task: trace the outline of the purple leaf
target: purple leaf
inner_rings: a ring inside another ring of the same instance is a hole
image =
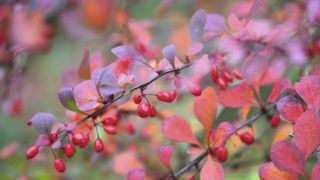
[[[129,171],[127,175],[127,180],[144,180],[145,172],[143,169],[133,169]]]
[[[226,22],[224,17],[218,14],[208,14],[207,17],[205,27],[204,26],[205,30],[207,30],[216,33],[220,33],[227,32]]]
[[[169,60],[169,61],[173,68],[175,68],[175,62],[176,50],[175,46],[171,44],[172,45],[169,45],[162,49],[163,56],[168,60]]]
[[[60,101],[64,107],[70,110],[75,112],[79,112],[80,111],[76,105],[75,98],[74,100],[73,88],[69,87],[64,87],[60,89],[58,94]]]
[[[204,31],[204,29],[206,22],[206,12],[204,10],[200,9],[201,10],[196,11],[191,18],[189,25],[190,45],[196,42],[202,35]]]
[[[255,0],[255,1],[252,5],[248,14],[246,18],[246,22],[250,21],[250,19],[254,17],[263,6],[265,5],[266,1],[267,0]]]
[[[57,117],[50,113],[44,112],[39,112],[32,116],[32,117],[29,121],[31,122],[33,127],[34,127],[42,134],[49,136],[51,129],[53,125],[58,119]]]
[[[122,91],[122,89],[121,89],[114,73],[111,66],[110,68],[109,66],[104,68],[99,68],[95,70],[92,77],[94,82],[99,88],[100,93],[105,96],[108,96]]]
[[[120,59],[125,59],[130,58],[135,61],[140,61],[144,62],[145,60],[145,58],[137,51],[133,48],[128,46],[120,46],[116,47],[111,50],[113,54],[114,54]]]
[[[58,140],[54,142],[51,146],[52,149],[60,149],[62,145],[60,140]]]

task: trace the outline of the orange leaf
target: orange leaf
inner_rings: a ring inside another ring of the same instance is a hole
[[[213,122],[216,116],[217,108],[217,96],[215,91],[212,87],[208,87],[202,92],[201,96],[197,97],[194,101],[193,104],[193,110],[197,119],[201,122],[205,129],[206,137],[207,137],[209,133]]]
[[[284,171],[280,170],[276,167],[274,165],[272,162],[270,162],[262,165],[259,170],[259,176],[261,180],[298,180],[298,175],[293,173],[291,173]]]

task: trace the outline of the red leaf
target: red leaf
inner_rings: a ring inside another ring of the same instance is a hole
[[[316,111],[318,111],[318,110],[320,106],[320,98],[316,98],[314,97],[318,97],[320,93],[320,77],[318,76],[305,76],[307,77],[302,77],[299,83],[295,84],[296,90],[299,95],[310,107]]]
[[[201,144],[195,136],[193,132],[189,123],[181,117],[177,115],[173,115],[173,116],[168,117],[163,121],[161,126],[161,130],[165,137],[166,137],[174,141],[177,141],[191,143],[196,145],[201,146]]]
[[[90,65],[89,60],[90,52],[88,46],[85,50],[84,55],[83,55],[81,63],[78,69],[79,76],[84,79],[90,79]]]
[[[294,96],[290,95],[282,98],[277,102],[277,109],[281,116],[285,119],[294,123],[300,116],[304,111],[304,107],[303,106]]]
[[[305,162],[303,154],[296,145],[290,142],[282,141],[273,144],[271,151],[271,159],[275,166],[281,170],[290,172],[295,173],[306,175],[307,173],[306,174]]]
[[[127,180],[144,180],[145,172],[143,169],[133,169],[129,171],[127,175]]]
[[[227,107],[240,107],[250,103],[257,104],[252,88],[246,83],[244,82],[233,86],[223,91],[219,91],[218,96],[219,98],[219,102],[223,105]]]
[[[219,124],[216,130],[212,131],[213,134],[211,134],[212,139],[210,140],[209,145],[211,147],[222,147],[224,146],[226,141],[231,135],[236,133],[236,127],[232,124],[228,122],[223,122]]]
[[[201,170],[200,175],[201,180],[213,180],[211,179],[219,180],[223,180],[224,178],[224,171],[221,165],[218,163],[212,160],[211,157],[208,157],[207,161],[206,161]]]
[[[217,96],[215,91],[212,87],[208,87],[202,92],[201,96],[200,96],[196,98],[195,99],[193,103],[193,110],[197,119],[201,122],[205,129],[206,134],[206,138],[210,131],[212,124],[216,116],[217,108]]]
[[[316,64],[313,68],[310,73],[310,75],[313,75],[320,76],[320,64]]]
[[[160,159],[165,166],[166,168],[171,169],[170,165],[170,161],[174,150],[174,146],[170,146],[170,145],[168,146],[162,146],[158,148],[157,153]]]
[[[272,162],[268,162],[270,163],[266,163],[261,166],[260,166],[259,170],[259,174],[260,180],[298,180],[298,176],[299,177],[297,174],[291,173],[284,171],[280,170],[276,167],[274,165]]]
[[[113,163],[113,171],[118,174],[124,175],[128,174],[129,171],[133,169],[143,169],[144,167],[142,163],[140,162],[136,156],[136,154],[132,152],[123,152],[125,153],[121,153],[114,156]]]
[[[274,84],[273,88],[267,100],[267,103],[272,103],[276,101],[279,97],[286,89],[291,88],[293,87],[291,82],[287,79],[282,79],[284,80],[281,80]]]
[[[314,151],[320,146],[320,140],[319,136],[320,132],[320,119],[313,111],[309,110],[305,112],[297,119],[295,126],[294,124],[294,136],[295,142],[297,146],[304,154],[305,159],[307,159],[312,153]]]
[[[311,180],[319,180],[320,178],[320,161],[317,161],[316,165],[315,163],[312,169],[311,178]]]

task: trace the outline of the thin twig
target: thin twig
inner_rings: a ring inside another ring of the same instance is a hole
[[[209,152],[207,151],[205,151],[189,163],[184,166],[175,172],[171,176],[169,173],[169,177],[170,175],[172,179],[177,179],[183,174],[187,172],[192,169],[192,168],[196,166],[205,158],[209,155]],[[260,119],[260,117],[264,115],[271,109],[276,105],[274,104],[272,104],[268,106],[265,111],[262,111],[248,119],[244,121],[238,125],[236,127],[237,130],[239,130],[251,124],[259,119]]]
[[[133,87],[128,90],[126,90],[122,91],[118,97],[109,102],[108,102],[98,109],[92,113],[87,115],[78,121],[77,121],[75,125],[78,126],[83,123],[90,119],[90,118],[95,119],[100,115],[110,106],[114,103],[122,98],[127,95],[139,89],[143,89],[145,88],[157,80],[166,75],[172,73],[178,73],[182,70],[188,68],[193,63],[189,62],[178,68],[172,68],[165,71],[163,71],[157,75],[157,76],[146,82],[139,85]],[[56,141],[62,141],[68,134],[72,132],[73,131],[69,131],[65,130],[60,136],[60,138]]]

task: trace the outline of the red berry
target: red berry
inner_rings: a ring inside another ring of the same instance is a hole
[[[244,78],[243,77],[241,73],[236,69],[233,69],[232,73],[236,79],[240,80]]]
[[[155,106],[151,105],[150,104],[149,111],[149,115],[152,117],[156,117],[157,116],[157,112]]]
[[[216,83],[219,87],[221,89],[225,89],[227,85],[226,81],[222,78],[218,78]]]
[[[85,138],[83,134],[81,133],[75,133],[74,135],[73,133],[72,140],[73,144],[78,145],[82,144],[85,140],[83,139]]]
[[[195,84],[196,85],[194,85],[190,87],[189,88],[190,93],[195,96],[200,96],[202,94],[202,90],[200,86]]]
[[[84,148],[88,145],[89,141],[89,136],[88,135],[84,135],[84,139],[83,140],[79,145],[80,148]]]
[[[105,133],[110,134],[108,135],[113,135],[117,134],[117,128],[116,127],[111,125],[106,125],[108,126],[104,126],[104,129]]]
[[[56,160],[55,158],[54,165],[57,171],[60,171],[58,172],[63,173],[65,170],[65,165],[63,160],[59,158],[57,158]]]
[[[38,153],[39,151],[39,147],[37,146],[33,146],[31,147],[26,151],[25,155],[27,159],[31,159],[35,157]]]
[[[233,82],[233,79],[231,75],[227,72],[223,72],[222,75],[223,80],[225,80],[227,82]]]
[[[102,152],[104,149],[104,145],[102,139],[99,138],[95,140],[94,144],[94,148],[96,152]]]
[[[135,133],[135,129],[134,125],[130,122],[128,122],[125,127],[127,132],[130,134],[134,134]]]
[[[271,127],[274,128],[278,126],[281,120],[280,116],[278,115],[274,115],[270,121],[271,122],[269,122]]]
[[[315,50],[313,46],[309,46],[307,49],[307,54],[309,58],[313,58],[315,54]]]
[[[72,155],[74,155],[76,151],[74,145],[72,144],[67,144],[63,147],[63,151],[66,156],[70,158],[74,156]]]
[[[253,135],[248,132],[241,134],[240,137],[241,141],[246,144],[249,145],[253,144],[255,140]]]
[[[103,125],[113,125],[113,126],[117,124],[118,121],[115,119],[111,117],[107,117],[102,120]]]
[[[171,96],[168,92],[164,92],[160,91],[162,92],[158,92],[156,95],[159,100],[165,102],[169,102],[167,103],[171,102],[173,101],[171,100],[173,100]]]
[[[215,154],[218,160],[222,162],[226,161],[228,158],[228,152],[226,148],[224,147],[220,147],[215,150]]]
[[[215,65],[214,64],[211,68],[210,75],[211,73],[212,80],[214,80],[218,78],[219,76],[219,70],[217,66]]]
[[[58,138],[58,135],[55,133],[51,133],[50,136],[50,140],[51,142],[55,142]]]
[[[150,105],[147,103],[143,102],[139,104],[137,108],[137,113],[140,117],[145,118],[149,116],[149,111]]]
[[[140,104],[142,101],[142,96],[138,94],[136,94],[133,96],[133,100],[135,104]]]
[[[175,101],[176,96],[177,98],[177,94],[176,90],[173,90],[170,92],[169,93],[171,97],[171,103],[174,99]]]
[[[314,45],[314,50],[318,53],[320,53],[320,40],[317,40]]]
[[[32,125],[32,121],[30,120],[29,121],[28,120],[26,124],[28,125],[26,126],[31,126]]]

